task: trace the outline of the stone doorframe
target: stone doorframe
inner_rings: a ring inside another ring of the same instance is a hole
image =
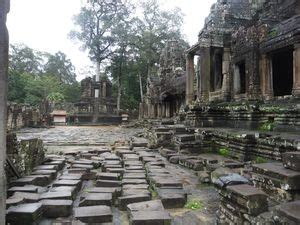
[[[273,84],[272,59],[267,53],[261,55],[260,64],[261,84],[261,88],[264,99],[269,100],[274,98]],[[293,56],[293,84],[292,95],[295,96],[299,97],[300,95],[300,44],[296,44],[294,45]]]
[[[5,224],[5,213],[6,209],[5,205],[6,199],[6,186],[5,169],[4,169],[6,158],[6,128],[7,106],[7,85],[8,63],[8,49],[9,45],[8,34],[6,23],[7,13],[9,12],[10,4],[9,0],[0,0],[0,178],[0,220],[0,224]]]

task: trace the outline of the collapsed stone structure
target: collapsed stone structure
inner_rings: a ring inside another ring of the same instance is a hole
[[[158,74],[152,75],[148,77],[147,84],[147,92],[144,98],[144,100],[140,105],[140,118],[170,118],[174,116],[178,115],[180,108],[183,106],[185,97],[185,70],[184,72],[185,64],[185,60],[184,51],[186,47],[177,40],[167,41],[166,45],[161,54],[160,61],[160,65]]]
[[[219,0],[211,8],[211,12],[205,21],[205,25],[199,34],[198,43],[186,50],[186,77],[185,108],[180,113],[180,118],[184,118],[182,124],[175,123],[180,120],[162,121],[153,121],[147,133],[151,146],[156,148],[165,147],[169,149],[161,149],[161,154],[171,162],[197,171],[201,181],[215,184],[220,194],[220,202],[217,218],[218,224],[299,224],[300,197],[299,168],[300,163],[299,154],[300,145],[298,132],[300,127],[299,88],[300,73],[299,68],[300,2],[295,0],[248,0]]]
[[[114,123],[121,123],[121,117],[117,115],[117,109],[116,99],[112,97],[112,85],[109,79],[104,75],[100,76],[98,75],[93,78],[89,77],[81,81],[81,86],[82,92],[81,101],[75,104],[75,110],[70,116],[70,122],[77,124],[85,124]]]

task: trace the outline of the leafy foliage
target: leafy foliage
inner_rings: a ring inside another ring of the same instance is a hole
[[[187,202],[185,206],[185,208],[195,210],[203,208],[204,206],[203,202],[200,200],[192,200],[188,202]]]
[[[255,158],[255,163],[259,164],[266,163],[267,163],[268,160],[262,157],[259,156]]]
[[[8,100],[13,102],[22,103],[26,103],[32,105],[38,105],[49,97],[53,98],[59,96],[60,102],[64,99],[69,102],[74,102],[79,100],[80,96],[80,87],[76,79],[73,65],[64,53],[59,52],[54,55],[47,53],[42,53],[29,48],[29,47],[22,45],[11,46],[10,57],[10,64],[8,80]]]
[[[261,131],[265,131],[267,132],[269,131],[273,131],[275,126],[274,123],[274,121],[268,121],[264,123],[259,127],[260,132]]]
[[[227,148],[220,148],[219,150],[219,154],[222,156],[227,157],[230,155],[229,149]]]

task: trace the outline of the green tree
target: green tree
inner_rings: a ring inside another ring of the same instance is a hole
[[[53,55],[49,54],[46,54],[47,61],[45,65],[44,66],[44,73],[48,74],[52,74],[58,77],[58,79],[62,82],[67,84],[71,84],[76,83],[76,79],[75,68],[71,62],[64,53],[60,52],[57,52],[57,53]]]
[[[75,24],[80,29],[71,31],[70,36],[73,39],[78,40],[83,43],[82,49],[88,50],[90,59],[96,63],[97,69],[97,74],[100,78],[100,67],[102,62],[112,55],[114,47],[116,43],[115,30],[117,26],[123,19],[127,17],[129,13],[126,6],[127,2],[126,0],[91,0],[82,8],[80,13],[74,17]]]

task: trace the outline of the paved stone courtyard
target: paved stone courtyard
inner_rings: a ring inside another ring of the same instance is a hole
[[[48,161],[43,165],[35,169],[33,175],[17,180],[10,191],[12,195],[8,201],[17,206],[10,209],[7,216],[10,220],[19,222],[18,216],[22,216],[28,221],[38,221],[37,224],[112,224],[119,225],[134,224],[138,225],[151,224],[168,224],[179,225],[214,224],[219,201],[219,196],[213,186],[200,184],[198,176],[194,172],[178,165],[172,164],[159,154],[158,149],[147,149],[147,139],[137,137],[144,131],[140,129],[128,129],[114,126],[100,127],[59,127],[48,129],[24,129],[19,132],[18,138],[23,139],[36,137],[42,139],[48,151],[47,155]],[[185,207],[186,203],[194,201],[201,202],[202,206],[195,210]],[[48,179],[43,179],[46,175]]]

